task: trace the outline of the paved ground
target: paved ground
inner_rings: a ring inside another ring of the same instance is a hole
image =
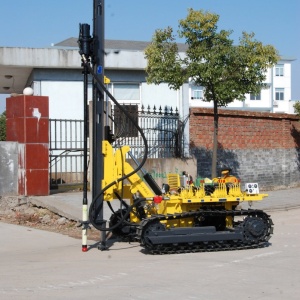
[[[170,299],[174,300],[191,299],[270,299],[275,300],[288,299],[295,300],[300,298],[300,260],[299,256],[300,238],[300,188],[268,192],[270,196],[260,203],[255,203],[253,207],[261,208],[270,213],[274,223],[275,232],[268,248],[239,251],[168,255],[145,255],[138,243],[120,243],[108,239],[109,251],[98,251],[97,242],[89,240],[90,250],[85,253],[81,252],[81,241],[64,235],[0,222],[0,299],[32,300],[49,299],[69,299],[96,298],[133,300]],[[74,220],[81,219],[82,201],[82,193],[62,193],[45,197],[31,197],[32,202]],[[105,218],[110,217],[105,210]]]
[[[204,299],[213,300],[233,299],[246,300],[250,299],[275,300],[287,299],[292,300],[299,299],[300,293],[299,249],[300,245],[300,209],[272,211],[272,218],[275,224],[275,233],[271,240],[271,245],[267,248],[236,251],[170,255],[147,255],[142,252],[138,244],[116,243],[112,245],[109,251],[99,251],[95,248],[85,253],[81,252],[80,241],[63,235],[10,224],[0,223],[0,299],[17,300],[32,300],[99,299],[113,300],[117,299],[128,300]]]
[[[60,193],[47,196],[31,197],[31,202],[42,207],[48,208],[52,211],[70,219],[77,220],[82,219],[82,202],[83,196],[82,192],[71,192],[66,193]],[[291,188],[293,189],[280,190],[276,191],[264,192],[270,195],[261,202],[254,202],[252,207],[265,210],[265,211],[284,210],[293,208],[300,207],[300,188]],[[104,211],[104,218],[109,219],[110,213],[105,204]],[[243,208],[248,208],[248,201],[247,203],[241,204]],[[88,196],[89,203],[92,201],[90,193]]]

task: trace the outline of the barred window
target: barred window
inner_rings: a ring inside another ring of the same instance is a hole
[[[114,117],[115,133],[117,137],[138,137],[138,131],[137,129],[128,117],[116,106],[114,108]],[[122,105],[122,106],[130,115],[133,120],[137,123],[138,123],[138,105]]]

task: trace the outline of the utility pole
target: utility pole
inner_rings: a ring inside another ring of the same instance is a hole
[[[94,78],[93,83],[93,149],[92,158],[93,156],[92,195],[94,200],[100,193],[102,189],[102,182],[104,175],[104,169],[102,153],[102,143],[104,136],[104,91]],[[92,61],[94,72],[100,81],[104,83],[104,4],[105,0],[94,0],[93,7],[93,52]],[[102,227],[105,228],[106,222],[103,218],[103,195],[100,195],[98,201],[96,203],[100,203],[97,208],[97,204],[96,204],[95,208],[98,213],[96,221],[102,222]],[[105,239],[106,232],[101,230],[100,244],[99,249],[103,250],[106,246]]]

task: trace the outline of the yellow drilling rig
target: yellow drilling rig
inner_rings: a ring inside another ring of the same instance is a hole
[[[81,23],[78,43],[82,61],[84,80],[85,130],[85,178],[83,204],[82,237],[82,251],[87,251],[87,230],[91,224],[102,233],[98,249],[107,250],[106,238],[108,230],[124,241],[138,241],[145,251],[154,254],[179,253],[241,249],[266,247],[273,231],[273,224],[270,216],[261,210],[253,209],[239,209],[239,203],[250,201],[260,201],[268,195],[259,193],[258,183],[246,183],[244,190],[239,179],[230,174],[230,169],[224,169],[220,177],[209,180],[199,180],[194,182],[188,174],[168,174],[166,182],[160,188],[150,174],[143,170],[143,166],[147,160],[148,148],[147,140],[142,130],[128,112],[118,102],[107,89],[104,83],[104,0],[94,0],[94,15],[93,38],[90,34],[90,25]],[[131,153],[129,145],[115,149],[113,145],[115,138],[110,125],[111,120],[106,99],[107,97],[125,116],[137,129],[144,142],[144,155],[141,162],[137,161]],[[87,134],[87,87],[89,73],[93,78],[93,188],[92,193],[93,199],[88,210],[87,193],[87,148],[86,144]],[[108,222],[103,219],[103,206],[105,202],[111,208],[112,214]],[[112,200],[120,202],[120,208],[115,212],[111,204]]]

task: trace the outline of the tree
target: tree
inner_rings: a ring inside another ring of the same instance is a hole
[[[293,106],[296,114],[300,117],[300,101],[296,102]]]
[[[212,177],[216,177],[217,171],[218,125],[218,107],[227,105],[236,99],[243,101],[247,93],[258,94],[262,88],[267,88],[265,82],[267,69],[276,64],[279,57],[275,48],[270,45],[265,45],[254,39],[254,33],[243,32],[238,45],[234,45],[229,37],[232,31],[217,31],[217,23],[219,19],[219,15],[201,10],[197,11],[189,9],[186,19],[180,20],[178,34],[180,38],[184,38],[187,49],[184,56],[179,54],[175,36],[171,27],[156,30],[151,42],[144,52],[147,60],[147,82],[157,84],[165,82],[172,89],[178,89],[189,80],[204,88],[204,101],[208,102],[213,101],[214,107],[214,125],[212,167]]]
[[[0,141],[6,141],[6,114],[4,111],[0,116]]]

